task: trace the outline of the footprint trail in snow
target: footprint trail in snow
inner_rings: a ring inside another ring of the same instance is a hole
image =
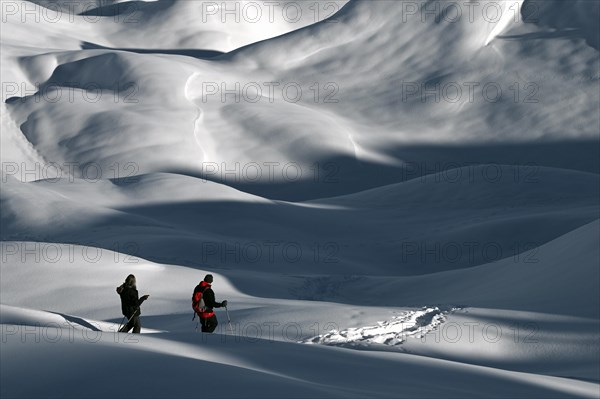
[[[455,308],[448,310],[442,310],[438,307],[425,307],[419,310],[403,312],[401,315],[393,317],[391,320],[377,322],[377,325],[336,330],[304,340],[303,343],[310,344],[318,344],[334,346],[359,347],[374,344],[379,344],[391,346],[395,346],[400,345],[405,342],[407,338],[422,338],[428,333],[437,329],[439,325],[446,321],[446,315],[459,309]]]

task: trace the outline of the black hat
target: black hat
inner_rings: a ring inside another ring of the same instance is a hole
[[[213,277],[212,274],[208,274],[204,277],[204,281],[210,283],[214,282],[213,281]]]

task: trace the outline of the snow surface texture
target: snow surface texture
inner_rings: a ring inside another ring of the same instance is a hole
[[[203,397],[453,397],[600,398],[600,226],[599,3],[594,1],[367,1],[280,2],[160,0],[2,1],[0,70],[2,85],[0,152],[2,160],[0,306],[0,397],[197,397],[200,383]],[[217,309],[220,325],[214,335],[196,333],[189,303],[193,287],[210,271],[218,300],[229,300],[229,315]],[[142,308],[143,335],[115,334],[122,320],[116,288],[130,272],[136,275],[141,294],[151,294]]]

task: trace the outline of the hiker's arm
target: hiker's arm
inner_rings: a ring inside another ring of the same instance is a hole
[[[204,302],[207,307],[212,308],[220,308],[221,304],[216,302],[215,299],[214,291],[212,289],[208,289],[204,292],[203,296]]]
[[[146,299],[148,299],[149,295],[145,295],[141,297],[138,301],[138,306],[142,306],[141,305]]]

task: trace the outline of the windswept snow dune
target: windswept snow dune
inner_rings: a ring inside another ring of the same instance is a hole
[[[224,270],[247,270],[249,260],[255,271],[348,275],[364,273],[364,265],[369,264],[369,275],[417,275],[472,267],[495,260],[509,259],[598,218],[599,187],[597,175],[556,169],[489,165],[458,169],[350,195],[301,203],[271,201],[208,181],[170,174],[150,175],[127,179],[123,182],[105,180],[94,183],[76,180],[45,181],[22,183],[13,178],[8,179],[3,194],[2,238],[6,240],[34,240],[90,244],[112,249],[115,242],[136,242],[135,247],[121,249],[129,254],[169,263],[183,262],[187,265],[205,268],[209,265]],[[27,212],[34,197],[37,210]],[[436,255],[427,252],[439,247],[444,252]]]
[[[0,69],[3,101],[0,108],[1,189],[0,194],[0,397],[285,397],[530,398],[600,397],[600,55],[600,8],[596,1],[528,0],[470,2],[365,0],[299,2],[155,0],[1,1]],[[214,335],[200,333],[190,305],[193,289],[207,273],[213,274],[217,301],[228,300],[228,311],[216,309],[219,325]],[[130,273],[136,275],[140,294],[151,295],[142,307],[142,335],[116,334],[123,319],[116,289]]]
[[[215,178],[235,185],[240,175],[224,173],[238,163],[296,163],[303,169],[303,181],[310,175],[310,165],[348,156],[362,162],[397,165],[404,160],[399,154],[404,145],[508,143],[527,143],[532,141],[591,140],[597,139],[598,53],[583,40],[511,40],[500,37],[485,45],[496,25],[478,11],[472,21],[464,18],[448,23],[444,3],[434,2],[438,11],[424,21],[420,14],[386,1],[352,1],[339,10],[334,21],[322,21],[275,38],[251,44],[212,60],[199,60],[192,57],[126,51],[73,49],[67,38],[61,51],[31,53],[31,46],[43,46],[43,38],[35,39],[20,51],[18,31],[26,28],[17,14],[7,15],[5,44],[10,50],[2,62],[17,85],[7,109],[20,131],[6,134],[5,141],[28,140],[42,156],[58,162],[98,163],[106,172],[115,163],[136,162],[137,173],[177,171],[207,176],[207,164],[220,166]],[[79,35],[81,43],[103,36],[102,23],[90,24],[80,15],[70,24],[42,24],[42,29],[72,28],[68,35]],[[503,35],[535,29],[536,25],[518,17],[503,30]],[[159,8],[162,3],[170,3],[168,9],[199,6],[191,2],[150,2],[143,6]],[[274,178],[264,170],[256,182],[283,181],[281,169]],[[476,155],[461,156],[447,161],[464,164],[475,161]],[[41,95],[53,99],[65,92],[57,101],[39,101]],[[554,155],[534,160],[545,165]],[[336,177],[344,179],[350,171],[341,170]],[[133,24],[129,27],[148,26],[143,21]],[[27,92],[21,90],[24,73]],[[518,7],[510,10],[512,16],[518,15]]]
[[[294,291],[303,296],[318,300],[333,300],[350,303],[379,303],[383,305],[395,305],[399,303],[414,305],[424,303],[464,305],[575,316],[596,319],[600,318],[600,299],[596,292],[600,276],[600,255],[598,245],[600,238],[600,224],[597,220],[538,247],[533,248],[518,255],[470,268],[417,276],[397,278],[367,276],[352,279],[306,276],[296,278]],[[381,293],[381,297],[357,301],[355,292],[375,292]]]

